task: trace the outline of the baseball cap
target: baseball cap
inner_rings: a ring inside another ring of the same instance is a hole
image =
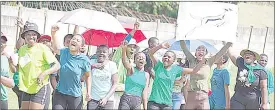
[[[37,39],[37,43],[38,42],[43,39],[49,39],[47,40],[51,41],[51,36],[47,35],[43,35]]]

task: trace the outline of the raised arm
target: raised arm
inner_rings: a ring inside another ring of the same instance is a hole
[[[186,56],[189,61],[192,61],[194,58],[195,60],[195,58],[189,50],[186,45],[186,44],[184,40],[180,40],[180,45],[182,50]]]
[[[232,47],[228,47],[230,48],[228,49],[227,54],[235,66],[237,66],[237,62],[236,64],[237,59],[237,55],[234,55],[232,51]],[[224,46],[225,44],[227,43],[223,41]]]
[[[159,49],[164,48],[166,49],[170,47],[170,44],[167,42],[166,42],[162,44],[157,46],[158,47],[155,47],[149,50],[149,54],[150,58],[152,60],[152,64],[153,68],[154,66],[157,62],[157,60],[154,56],[154,53],[158,51]]]
[[[139,23],[137,21],[134,25],[134,26],[133,30],[129,33],[131,36],[135,36],[134,35],[136,31],[136,29],[137,31],[139,27]]]
[[[232,45],[232,43],[231,42],[227,42],[223,47],[217,54],[213,56],[209,59],[209,63],[210,67],[214,64],[214,62],[218,60],[228,51],[229,47],[233,46]]]
[[[133,72],[133,70],[131,64],[129,62],[129,60],[128,60],[126,55],[127,47],[126,45],[122,44],[123,45],[122,48],[122,62],[127,71],[127,75],[131,75]]]
[[[51,35],[53,39],[53,41],[52,39],[53,45],[52,46],[55,53],[59,55],[60,55],[60,50],[61,48],[58,42],[58,40],[56,36],[56,32],[60,29],[59,28],[57,25],[53,25],[51,29]]]
[[[76,24],[74,30],[73,35],[75,35],[79,33],[79,26],[77,25]]]
[[[20,30],[19,28],[19,37],[16,43],[16,49],[20,49],[19,48],[24,45],[25,41],[24,40],[21,36],[21,35],[23,32],[24,27],[23,29],[24,25],[22,19],[18,18],[17,20],[17,24],[15,25],[19,26]]]

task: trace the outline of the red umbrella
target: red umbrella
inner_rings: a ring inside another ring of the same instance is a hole
[[[119,33],[115,34],[111,32],[107,32],[102,30],[100,30],[91,29],[86,31],[82,34],[85,39],[85,43],[88,45],[98,46],[101,45],[107,45],[109,47],[116,47],[120,46],[122,41],[124,40],[127,35],[128,34]],[[142,32],[141,30],[137,30],[133,37],[136,41],[138,43],[146,39],[146,38]],[[128,28],[125,28],[125,29],[128,33],[133,29]]]

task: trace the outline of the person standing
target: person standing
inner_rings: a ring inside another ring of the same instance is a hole
[[[268,89],[267,87],[268,91],[268,97],[274,92],[274,80],[273,73],[271,71],[267,70],[266,66],[268,62],[268,56],[265,54],[260,54],[260,59],[258,60],[258,64],[259,64],[266,69],[267,75],[267,85]],[[268,98],[268,102],[267,108],[270,109],[270,98]]]
[[[72,39],[70,41],[69,47],[67,48],[60,48],[55,34],[59,29],[58,25],[54,25],[51,30],[52,32],[53,42],[54,46],[54,50],[56,54],[60,55],[60,63],[61,67],[59,73],[60,76],[59,79],[55,92],[54,92],[52,109],[82,109],[83,102],[83,98],[82,89],[81,79],[85,79],[86,85],[87,83],[86,92],[86,99],[88,102],[91,98],[90,94],[91,90],[90,85],[91,84],[90,79],[91,65],[89,59],[86,55],[81,54],[80,49],[85,43],[85,39],[80,35],[78,34],[74,35]]]
[[[11,69],[13,68],[9,65],[13,63],[12,62],[10,58],[9,59],[6,53],[5,49],[7,45],[8,44],[6,44],[8,40],[6,36],[1,32],[1,81],[0,79],[1,83],[0,87],[1,91],[1,104],[0,109],[3,110],[8,110],[8,97],[7,88],[5,87],[12,88],[15,86],[13,79],[9,77],[9,69],[10,71],[10,68],[13,73],[15,69]]]
[[[154,77],[153,75],[154,83],[153,81],[152,91],[149,98],[148,107],[146,108],[151,109],[172,109],[172,93],[174,85],[175,79],[181,76],[184,76],[184,74],[188,74],[193,73],[198,71],[198,69],[197,69],[199,66],[193,70],[193,69],[185,68],[179,67],[181,66],[174,65],[174,63],[176,60],[176,54],[172,51],[167,51],[164,55],[162,59],[162,62],[154,57],[154,53],[158,51],[159,49],[164,48],[166,49],[170,47],[170,44],[166,42],[153,48],[149,50],[149,54],[152,61],[153,68],[155,72]]]
[[[122,60],[123,64],[127,71],[125,85],[125,91],[123,95],[121,96],[119,105],[119,109],[141,109],[141,105],[143,101],[143,109],[147,109],[147,101],[149,78],[149,73],[145,72],[144,70],[144,66],[146,63],[146,57],[144,53],[140,52],[136,53],[134,56],[134,65],[133,66],[127,58],[126,53],[127,49],[127,45],[123,44],[122,49]]]
[[[91,75],[92,76],[91,78],[92,84],[86,86],[91,88],[91,97],[92,99],[87,102],[87,108],[88,110],[101,109],[114,109],[114,93],[116,89],[118,79],[117,68],[116,64],[108,59],[109,53],[109,48],[105,45],[102,45],[98,46],[96,51],[97,59],[91,61],[92,68]],[[98,67],[94,67],[95,64],[100,64],[102,65]]]
[[[267,81],[267,75],[264,68],[258,64],[253,62],[259,59],[259,54],[251,50],[245,49],[240,52],[241,57],[236,57],[236,56],[232,54],[232,47],[230,47],[228,51],[228,55],[233,63],[238,69],[237,73],[236,82],[234,90],[235,91],[230,101],[230,109],[257,109],[261,108],[262,109],[267,109],[268,102]],[[260,102],[260,97],[262,97],[262,102]]]
[[[44,107],[46,98],[50,97],[49,75],[57,71],[60,67],[59,63],[54,56],[51,51],[48,47],[42,44],[36,42],[36,41],[40,36],[37,24],[29,22],[25,23],[23,32],[21,36],[25,41],[26,45],[24,45],[19,49],[18,54],[19,58],[19,62],[17,66],[13,65],[14,66],[18,69],[19,75],[19,88],[23,93],[21,107],[21,109],[43,109]],[[49,66],[52,65],[52,67]]]
[[[189,62],[189,66],[192,68],[196,66],[200,63],[204,64],[203,65],[197,73],[193,74],[190,75],[190,79],[188,94],[187,98],[186,109],[210,109],[208,97],[208,80],[209,78],[212,65],[224,55],[228,49],[232,44],[233,43],[228,43],[215,55],[208,59],[205,58],[205,57],[208,53],[208,52],[206,47],[202,45],[197,48],[195,54],[196,57],[193,56],[187,47],[185,42],[186,41],[182,40],[180,41],[180,45]]]
[[[213,110],[220,109],[224,109],[229,110],[230,108],[230,95],[229,90],[230,78],[230,74],[226,68],[224,66],[227,61],[228,61],[229,57],[225,55],[223,55],[221,59],[214,63],[218,66],[213,70],[213,74],[210,80],[211,80],[211,90],[212,92],[210,96],[209,95],[209,99],[210,109]]]

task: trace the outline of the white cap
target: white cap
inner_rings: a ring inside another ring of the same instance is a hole
[[[135,45],[135,49],[136,47],[138,51],[140,47],[138,46],[136,40],[132,38],[131,39],[128,44],[129,45]]]

